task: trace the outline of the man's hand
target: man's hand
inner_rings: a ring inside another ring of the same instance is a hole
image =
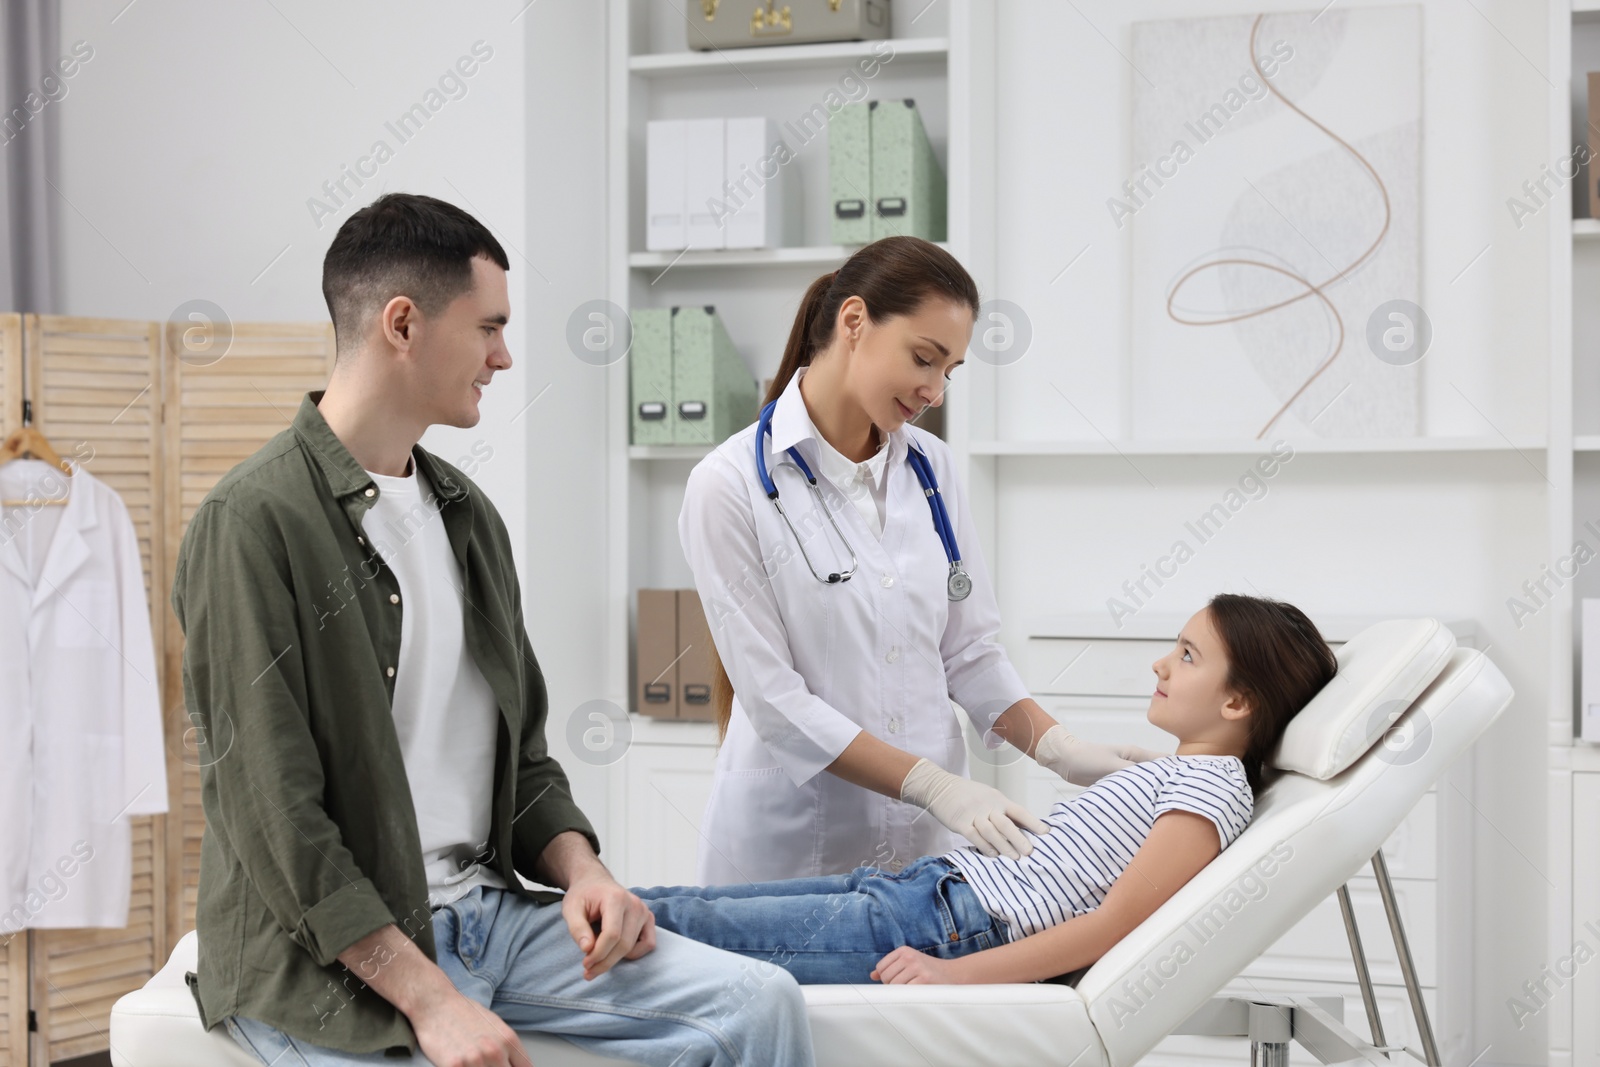
[[[429,1062],[437,1067],[532,1067],[520,1040],[511,1028],[493,1012],[462,995],[451,987],[451,991],[435,998],[409,1015],[421,1050]]]
[[[584,979],[591,980],[606,972],[620,959],[639,959],[655,949],[656,931],[654,915],[643,901],[619,884],[602,869],[573,882],[568,886],[562,904],[562,913],[574,941],[583,953]]]
[[[958,984],[962,981],[954,961],[937,958],[907,946],[901,946],[883,957],[870,974],[871,978],[884,984]]]
[[[425,1057],[437,1067],[532,1067],[514,1031],[493,1012],[463,996],[444,973],[416,944],[393,923],[359,940],[337,956],[348,971],[401,1011],[409,1019]]]

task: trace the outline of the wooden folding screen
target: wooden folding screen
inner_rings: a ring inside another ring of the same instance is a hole
[[[35,424],[59,451],[117,490],[126,504],[138,536],[150,605],[164,718],[170,814],[133,819],[133,883],[128,926],[122,929],[38,930],[0,945],[0,1067],[28,1065],[28,1009],[34,1013],[31,1067],[107,1049],[109,1009],[120,995],[143,984],[165,961],[177,939],[193,927],[203,818],[199,793],[199,752],[182,699],[182,634],[169,605],[171,575],[184,530],[197,504],[224,473],[289,424],[304,392],[324,385],[334,358],[332,330],[327,324],[241,324],[199,337],[191,323],[0,315],[0,434],[20,424],[22,397],[30,399]]]
[[[127,506],[140,546],[158,661],[161,647],[159,597],[164,584],[157,513],[160,471],[159,385],[161,369],[161,343],[158,323],[27,315],[24,322],[25,381],[35,424],[63,457],[69,457],[116,491]],[[32,1007],[38,1032],[35,1057],[40,1066],[106,1048],[106,1020],[117,997],[143,984],[165,958],[157,955],[166,941],[165,866],[156,846],[163,819],[157,815],[131,818],[133,881],[127,927],[122,929],[46,930],[32,933]]]

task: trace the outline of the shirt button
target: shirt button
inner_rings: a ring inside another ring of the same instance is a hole
[[[893,587],[895,583],[895,578],[891,575],[886,573],[882,576],[881,581],[882,587],[887,589]]]
[[[369,487],[365,491],[364,495],[369,498],[375,496],[377,489]]]
[[[392,604],[398,603],[400,598],[397,594],[391,594],[389,599]]]
[[[892,664],[898,661],[899,655],[898,647],[891,647],[886,656],[886,662]]]
[[[395,668],[391,666],[386,669],[387,676],[392,677],[395,675]]]
[[[891,719],[888,724],[888,729],[890,733],[898,733],[900,729],[900,721],[897,719]]]

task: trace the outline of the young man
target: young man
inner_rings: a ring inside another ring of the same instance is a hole
[[[655,929],[652,913],[598,861],[598,840],[545,746],[546,690],[526,634],[510,535],[493,505],[462,472],[416,445],[429,424],[476,425],[482,388],[512,362],[502,337],[509,313],[506,254],[488,230],[459,208],[428,197],[392,193],[351,216],[324,258],[323,290],[336,328],[337,360],[326,390],[305,397],[291,427],[225,476],[201,503],[182,542],[171,601],[185,632],[184,693],[203,735],[202,797],[206,819],[198,903],[199,974],[188,976],[207,1030],[220,1023],[263,1062],[375,1065],[418,1047],[435,1067],[506,1067],[528,1063],[512,1028],[556,1033],[601,1054],[661,1064],[811,1063],[810,1033],[797,985],[782,971],[753,985],[744,959]],[[565,892],[527,891],[517,874]]]

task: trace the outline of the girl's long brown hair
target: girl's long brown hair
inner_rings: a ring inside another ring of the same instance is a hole
[[[869,319],[875,324],[917,312],[929,298],[939,298],[968,306],[976,317],[980,302],[976,284],[957,259],[939,246],[916,237],[899,236],[882,239],[859,248],[837,271],[820,276],[809,285],[801,301],[776,375],[762,402],[763,406],[782,394],[800,368],[805,367],[832,343],[840,307],[850,296],[858,296],[864,301]],[[735,692],[714,643],[709,651],[713,669],[713,703],[720,741],[726,736]]]
[[[1251,709],[1247,747],[1243,760],[1250,786],[1257,795],[1282,773],[1269,764],[1290,720],[1336,675],[1337,659],[1310,619],[1294,605],[1268,599],[1232,594],[1218,594],[1209,603],[1210,621],[1224,644],[1229,664],[1225,687],[1245,701]]]

